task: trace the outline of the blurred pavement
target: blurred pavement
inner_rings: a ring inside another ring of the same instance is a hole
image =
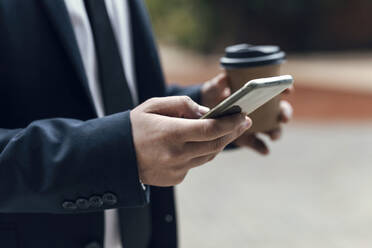
[[[372,122],[345,125],[336,123],[320,124],[295,122],[287,127],[285,135],[281,141],[272,145],[272,154],[267,157],[262,157],[246,150],[227,152],[203,167],[192,170],[183,183],[177,188],[180,223],[181,248],[201,247],[206,248],[246,247],[263,248],[329,248],[372,247]]]

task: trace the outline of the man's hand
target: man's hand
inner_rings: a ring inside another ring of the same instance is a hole
[[[201,104],[210,108],[213,108],[223,100],[231,95],[231,91],[228,83],[229,83],[227,75],[224,73],[222,73],[217,76],[209,81],[203,84],[203,85],[201,89],[202,99]]]
[[[202,104],[207,107],[212,108],[229,96],[230,96],[231,92],[228,82],[229,79],[225,73],[221,73],[221,74],[209,81],[205,83],[202,87]],[[236,145],[240,147],[246,147],[251,148],[263,155],[268,154],[269,150],[267,144],[255,134],[247,132],[233,142]],[[285,123],[289,122],[292,117],[293,110],[291,105],[286,101],[281,101],[280,106],[281,112],[278,118],[281,123]],[[273,141],[279,139],[282,133],[282,128],[280,128],[264,133],[269,136]],[[284,94],[292,93],[293,89],[292,88],[285,91]]]
[[[181,96],[177,97],[152,98],[134,109],[131,113],[131,119],[134,143],[136,152],[140,179],[144,184],[158,186],[172,186],[181,183],[189,170],[195,167],[206,163],[210,161],[230,143],[244,133],[251,125],[250,119],[242,114],[238,114],[216,120],[211,119],[205,120],[198,120],[201,116],[208,112],[208,108],[203,107],[192,101],[189,97]]]

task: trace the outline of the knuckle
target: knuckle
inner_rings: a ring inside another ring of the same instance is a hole
[[[174,140],[179,142],[180,141],[184,140],[185,138],[185,132],[182,131],[178,128],[176,127],[169,130],[168,128],[169,132],[169,139]]]
[[[212,134],[219,134],[223,132],[223,127],[220,123],[216,121],[217,122],[214,122],[212,127],[211,130]]]
[[[188,106],[192,101],[190,97],[188,96],[180,96],[180,98],[179,98],[181,103],[185,106]]]
[[[192,108],[194,104],[193,103],[192,99],[188,96],[182,96],[182,102],[186,110],[187,109]]]
[[[151,98],[147,100],[143,103],[144,104],[139,105],[143,111],[147,112],[151,112],[155,109],[156,109],[159,104],[160,98]]]
[[[223,150],[223,141],[222,139],[218,139],[214,141],[213,141],[210,146],[210,150],[213,152],[219,152],[222,148]]]
[[[155,103],[160,99],[156,97],[152,97],[154,98],[151,98],[145,101],[146,104],[150,104],[151,105]]]
[[[174,146],[170,146],[168,149],[167,155],[169,159],[169,160],[173,160],[179,157],[180,153],[179,149],[178,149]]]
[[[204,123],[199,130],[200,134],[198,134],[202,137],[204,137],[208,136],[209,129],[209,125],[208,123]]]
[[[178,108],[178,113],[179,117],[183,117],[186,114],[190,112],[190,110],[193,110],[194,108],[194,104],[191,98],[187,96],[177,96],[177,104],[178,104],[180,108]]]
[[[188,104],[188,103],[192,102],[192,99],[188,96],[182,96],[183,101]]]
[[[171,160],[172,162],[172,157],[170,153],[169,152],[165,152],[160,156],[162,157],[158,160],[163,164],[165,164],[165,165],[170,163]]]
[[[208,122],[203,125],[201,129],[201,136],[204,137],[208,137],[212,136],[216,133],[218,132],[218,126],[215,121],[211,121],[213,122]]]
[[[178,147],[179,151],[179,155],[178,153],[179,159],[181,161],[186,161],[190,160],[190,157],[194,154],[194,150],[190,149],[190,146],[186,143],[185,143]]]
[[[172,164],[175,160],[177,157],[176,151],[173,149],[169,148],[163,153],[162,158],[162,160],[164,164]]]
[[[188,160],[189,155],[190,156],[189,152],[185,150],[185,144],[181,145],[173,145],[168,148],[168,152],[167,152],[169,160],[173,162],[182,163]]]

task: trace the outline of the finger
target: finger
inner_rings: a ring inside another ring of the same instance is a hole
[[[291,105],[288,101],[282,100],[280,103],[280,109],[281,109],[279,117],[279,121],[285,123],[289,122],[292,118],[293,114],[293,109]]]
[[[245,125],[242,125],[236,129],[233,133],[229,134],[214,140],[202,142],[189,142],[185,144],[184,149],[185,153],[187,156],[196,157],[213,154],[221,152],[226,146],[235,140],[239,137],[249,128]]]
[[[212,88],[214,88],[214,91],[219,93],[218,94],[220,99],[218,100],[222,100],[226,98],[231,95],[231,91],[229,85],[228,77],[227,77],[226,73],[221,73],[213,79],[211,81]]]
[[[227,76],[224,72],[223,74],[219,74],[221,75],[218,82],[218,86],[222,91],[222,97],[223,99],[229,97],[231,94],[231,90],[229,85],[229,81]]]
[[[253,135],[247,136],[247,138],[243,140],[238,141],[240,146],[245,146],[251,148],[257,152],[263,155],[267,155],[269,152],[268,146],[266,144],[263,140],[252,134]]]
[[[219,74],[215,79],[216,84],[217,82],[218,87],[223,88],[228,87],[228,78],[226,74],[227,73],[223,73]]]
[[[173,97],[153,98],[146,102],[146,112],[173,117],[195,119],[199,118],[208,112],[209,108],[200,105],[194,102],[190,97],[186,96],[171,96]]]
[[[230,96],[231,94],[231,89],[228,87],[227,87],[223,90],[222,95],[222,99],[224,99]]]
[[[191,120],[186,120],[182,122],[179,122],[179,130],[185,138],[185,141],[210,141],[222,137],[235,131],[239,127],[244,126],[246,130],[252,125],[252,121],[244,114],[241,113],[215,119]]]
[[[290,86],[290,87],[285,90],[284,90],[282,94],[292,94],[294,91],[295,90],[293,86]]]
[[[271,140],[275,141],[276,140],[280,139],[280,138],[282,134],[282,128],[280,127],[278,128],[264,133],[269,136]]]

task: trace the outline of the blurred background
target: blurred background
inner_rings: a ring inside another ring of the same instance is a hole
[[[270,144],[272,151],[268,157],[262,157],[250,151],[241,150],[224,153],[206,166],[193,170],[178,190],[181,247],[255,247],[259,248],[282,247],[372,247],[372,239],[372,150],[372,1],[368,0],[204,0],[146,0],[160,47],[162,60],[168,82],[189,85],[203,82],[220,73],[219,60],[226,46],[241,43],[278,45],[289,54],[282,74],[291,74],[295,77],[296,93],[287,98],[294,105],[295,113],[293,122],[285,127],[285,133],[281,141]]]

